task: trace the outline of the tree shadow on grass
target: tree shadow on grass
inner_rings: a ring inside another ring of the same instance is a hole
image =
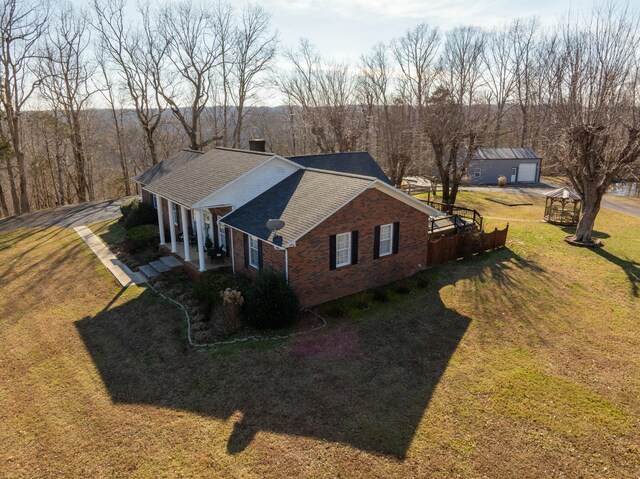
[[[592,235],[593,238],[600,239],[607,239],[611,237],[608,233],[602,232],[595,230],[593,230]],[[574,235],[576,230],[576,226],[562,226],[561,229],[564,232],[568,235]]]
[[[242,346],[227,352],[195,351],[187,346],[183,334],[183,325],[177,313],[148,290],[137,298],[76,322],[76,327],[101,375],[113,402],[125,404],[145,404],[188,411],[220,419],[237,418],[227,444],[228,453],[242,452],[260,430],[314,438],[350,445],[361,450],[404,459],[434,391],[470,324],[470,319],[444,306],[438,288],[430,288],[405,302],[356,321],[343,321],[311,334],[266,348]],[[511,252],[502,252],[500,261],[509,260]]]
[[[620,267],[627,275],[634,297],[640,297],[640,263],[630,260],[623,259],[611,253],[604,248],[595,248],[590,251]]]

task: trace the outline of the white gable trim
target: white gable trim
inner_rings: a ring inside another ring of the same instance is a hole
[[[370,187],[377,189],[402,202],[412,207],[433,217],[443,216],[445,214],[406,193],[386,183],[376,179]]]
[[[275,160],[283,162],[296,168],[296,170],[305,168],[302,166],[278,155],[273,155],[267,160],[247,171],[219,189],[213,192],[203,199],[193,205],[193,208],[207,208],[216,207],[221,206],[216,203],[212,203],[217,195],[233,188],[239,180],[251,174]]]

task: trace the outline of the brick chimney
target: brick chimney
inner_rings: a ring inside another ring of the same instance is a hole
[[[250,139],[249,142],[249,150],[252,151],[261,152],[265,152],[266,150],[266,140],[264,139]]]

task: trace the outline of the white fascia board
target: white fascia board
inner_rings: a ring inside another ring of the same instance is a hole
[[[152,189],[147,185],[145,185],[144,188],[146,191],[152,194],[157,195],[164,199],[168,201],[170,201],[180,206],[184,206],[186,209],[191,210],[192,208],[193,207],[186,204],[184,204],[179,201],[175,200],[155,191]]]
[[[407,194],[388,184],[376,179],[370,187],[375,188],[414,208],[431,216],[434,217],[444,216],[445,214],[434,208]]]
[[[223,218],[219,218],[217,222],[223,225],[227,228],[229,228],[235,230],[252,237],[257,238],[261,241],[267,243],[271,245],[276,249],[280,249],[284,250],[289,246],[283,246],[277,245],[271,241],[260,238],[254,235],[234,226],[228,224],[223,221]]]
[[[294,166],[298,169],[302,169],[303,167],[287,159],[274,154],[267,160],[258,165],[239,176],[219,189],[213,192],[209,195],[192,206],[195,208],[209,208],[222,206],[223,205],[212,203],[215,196],[229,189],[233,188],[236,182],[258,170],[266,165],[276,159],[287,163]]]

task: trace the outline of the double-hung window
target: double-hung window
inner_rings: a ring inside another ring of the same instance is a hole
[[[336,236],[336,267],[340,267],[345,266],[351,264],[351,231],[346,233],[338,234]]]
[[[259,269],[259,251],[258,238],[253,236],[249,236],[249,262],[250,266]]]
[[[158,209],[157,198],[155,194],[152,194],[152,202],[154,209]]]
[[[392,253],[393,237],[393,224],[380,225],[379,255],[380,257],[388,255]]]

